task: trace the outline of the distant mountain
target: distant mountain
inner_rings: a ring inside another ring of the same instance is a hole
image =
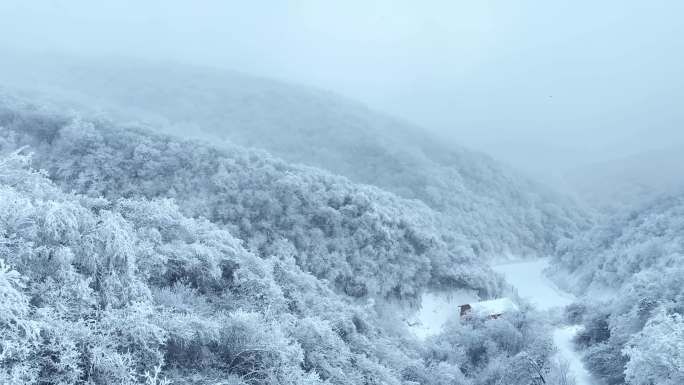
[[[651,151],[591,165],[568,171],[565,176],[568,185],[578,193],[580,197],[589,204],[602,209],[615,210],[627,206],[638,205],[666,193],[684,187],[684,143],[655,151]]]
[[[428,135],[426,130],[373,111],[360,104],[324,91],[231,72],[178,66],[132,65],[111,61],[75,65],[67,64],[43,63],[20,83],[32,82],[57,93],[95,105],[131,118],[160,122],[168,130],[185,135],[224,138],[244,146],[260,148],[288,161],[319,167],[347,177],[356,182],[378,186],[406,198],[418,199],[440,213],[441,226],[457,237],[464,237],[475,254],[488,257],[541,255],[551,252],[560,238],[570,237],[587,224],[587,216],[572,202],[547,190],[485,155],[442,142]]]

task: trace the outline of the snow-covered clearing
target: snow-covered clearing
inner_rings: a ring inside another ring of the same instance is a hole
[[[450,318],[459,316],[459,307],[460,305],[478,301],[477,295],[471,291],[458,291],[450,293],[425,293],[422,298],[422,305],[419,311],[407,319],[410,329],[419,339],[424,339],[432,335],[438,334],[441,330],[443,326]]]

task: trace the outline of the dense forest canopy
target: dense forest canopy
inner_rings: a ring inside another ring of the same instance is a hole
[[[69,191],[75,191],[96,197],[102,196],[113,199],[124,197],[173,198],[188,216],[200,216],[225,226],[242,239],[250,250],[262,256],[290,252],[306,270],[331,281],[348,294],[358,297],[379,296],[414,297],[429,284],[436,286],[453,284],[475,288],[485,295],[496,292],[498,285],[482,261],[478,260],[461,237],[438,230],[434,213],[419,202],[405,200],[372,187],[354,184],[316,169],[289,165],[262,152],[247,150],[234,146],[218,148],[138,129],[121,127],[105,121],[89,121],[46,113],[5,109],[0,114],[0,122],[4,127],[2,134],[8,148],[29,145],[35,153],[33,160],[35,166],[46,170],[52,179]]]
[[[177,383],[291,384],[427,383],[486,384],[505,377],[513,384],[525,384],[541,370],[553,374],[552,347],[544,324],[528,306],[500,320],[448,327],[438,336],[419,342],[398,319],[375,306],[371,298],[410,301],[428,286],[478,289],[483,297],[501,292],[502,284],[457,236],[450,238],[435,228],[429,207],[310,168],[289,165],[260,152],[233,147],[219,148],[97,120],[67,116],[6,98],[0,113],[0,284],[1,382],[12,384],[154,384]]]

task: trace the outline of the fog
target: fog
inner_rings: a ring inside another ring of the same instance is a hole
[[[0,3],[0,45],[11,51],[169,61],[236,70],[332,90],[408,120],[466,146],[486,152],[532,174],[546,176],[590,164],[650,151],[666,150],[684,143],[684,107],[684,44],[683,3],[678,1],[514,1],[336,1],[261,1],[239,2],[212,0],[188,1],[34,1],[6,0]]]

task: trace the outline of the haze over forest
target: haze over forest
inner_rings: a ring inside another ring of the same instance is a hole
[[[681,73],[684,57],[683,27],[680,20],[684,5],[676,1],[657,1],[646,4],[632,1],[572,2],[515,1],[470,2],[433,0],[419,3],[407,1],[351,1],[327,3],[312,1],[256,1],[245,3],[204,0],[198,4],[181,1],[64,1],[32,2],[9,0],[0,4],[5,19],[1,27],[0,46],[37,52],[98,56],[132,57],[158,61],[172,61],[221,68],[321,87],[364,102],[372,107],[406,119],[468,147],[481,150],[541,177],[589,164],[684,144],[684,134],[679,127],[684,119],[684,110],[675,107],[684,96]]]
[[[684,94],[684,3],[673,1],[424,1],[163,1],[0,1],[0,372],[0,384],[306,385],[680,385],[684,383]]]

